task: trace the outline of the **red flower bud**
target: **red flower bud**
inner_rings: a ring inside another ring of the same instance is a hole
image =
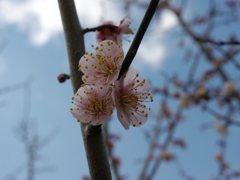
[[[59,74],[57,77],[58,81],[61,83],[65,82],[67,79],[70,79],[70,75],[65,74],[61,73],[63,74]]]

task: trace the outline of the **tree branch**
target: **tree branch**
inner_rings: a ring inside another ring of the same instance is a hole
[[[215,41],[210,39],[198,37],[196,35],[195,39],[200,42],[205,43],[211,43],[217,45],[240,45],[240,42],[238,41],[228,41],[230,42],[224,41]]]
[[[73,0],[58,0],[59,7],[61,15],[64,31],[67,46],[69,62],[70,66],[70,73],[73,90],[74,93],[76,93],[83,83],[81,79],[82,75],[82,72],[78,71],[78,66],[80,58],[84,55],[85,51],[84,42],[84,33],[79,22],[74,2]],[[112,180],[111,175],[110,168],[107,156],[106,149],[103,139],[103,136],[101,132],[101,126],[93,126],[90,124],[83,124],[82,122],[81,126],[84,143],[89,168],[91,177],[92,180]]]
[[[139,46],[151,20],[158,6],[159,0],[151,0],[150,4],[149,5],[141,23],[136,34],[130,47],[123,62],[121,71],[120,71],[118,79],[127,71],[131,64],[138,50]]]

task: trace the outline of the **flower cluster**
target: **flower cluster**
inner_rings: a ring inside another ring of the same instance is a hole
[[[119,120],[125,129],[129,129],[130,125],[137,127],[142,125],[147,121],[149,108],[147,108],[142,102],[152,102],[153,99],[150,93],[151,87],[149,83],[138,75],[135,70],[131,68],[117,81],[121,67],[121,65],[123,58],[123,52],[121,45],[117,45],[114,41],[106,40],[100,43],[97,47],[91,46],[95,48],[96,53],[86,53],[80,60],[78,69],[84,73],[82,79],[86,84],[82,85],[73,98],[76,107],[70,109],[72,114],[77,120],[79,122],[87,123],[91,122],[92,125],[98,125],[103,123],[109,119],[115,107],[117,110],[117,115]]]

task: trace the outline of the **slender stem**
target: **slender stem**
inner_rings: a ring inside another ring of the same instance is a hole
[[[171,142],[173,138],[174,133],[179,121],[179,117],[181,117],[182,110],[183,109],[179,106],[176,111],[176,114],[172,121],[172,124],[170,129],[164,141],[164,142],[161,147],[161,151],[162,150],[168,149],[167,148]],[[159,168],[162,161],[162,158],[159,156],[158,156],[154,163],[152,168],[148,176],[145,177],[146,180],[149,180],[153,179],[153,178],[156,174],[158,168]]]
[[[155,150],[154,145],[154,143],[156,143],[161,132],[162,113],[163,112],[159,111],[157,116],[156,119],[156,124],[153,130],[153,136],[152,136],[148,151],[147,155],[146,156],[141,170],[139,174],[138,180],[143,180],[146,175],[146,173],[150,165],[150,161],[151,161],[149,157],[149,155],[153,154],[154,150]]]
[[[200,41],[198,42],[207,43],[211,43],[217,45],[221,45],[219,46],[224,45],[240,45],[240,42],[238,41],[216,41],[209,39],[205,39],[200,37],[196,37],[196,40]]]
[[[103,25],[101,26],[95,27],[93,28],[89,28],[83,29],[83,32],[84,34],[88,32],[100,31],[105,28],[107,28],[111,30],[113,30],[119,27],[112,25]]]
[[[74,2],[73,0],[58,0],[59,7],[61,15],[64,31],[67,46],[69,62],[70,66],[70,73],[73,90],[74,93],[76,93],[83,83],[81,79],[83,74],[78,71],[78,67],[79,59],[83,56],[85,52],[84,41],[84,33],[79,22]],[[105,146],[101,129],[101,126],[93,126],[90,124],[83,124],[82,122],[81,127],[85,149],[88,162],[89,169],[92,180],[111,180],[111,174]]]
[[[138,50],[140,44],[145,33],[152,18],[158,5],[159,1],[160,0],[151,0],[151,1],[149,5],[141,23],[135,36],[131,45],[123,62],[121,71],[120,72],[118,79],[127,71],[131,64]]]

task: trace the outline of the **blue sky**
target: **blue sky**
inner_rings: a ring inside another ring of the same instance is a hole
[[[0,5],[0,41],[6,41],[7,45],[0,55],[0,88],[21,82],[31,78],[31,93],[27,94],[30,99],[29,113],[30,118],[33,123],[33,133],[38,132],[39,136],[43,138],[53,131],[58,132],[52,141],[40,151],[41,157],[36,167],[53,166],[54,170],[49,173],[40,173],[36,175],[36,179],[76,180],[88,174],[87,164],[79,125],[72,116],[69,111],[71,104],[72,91],[70,81],[60,84],[56,78],[59,73],[69,73],[66,47],[57,2],[52,0],[26,0],[22,1],[12,0],[1,0]],[[183,53],[178,50],[174,36],[166,36],[164,31],[177,25],[175,17],[169,12],[164,12],[162,20],[152,22],[132,66],[138,70],[141,77],[151,80],[153,86],[160,86],[166,83],[159,74],[160,69],[170,73],[176,71],[184,77],[188,65],[182,66]],[[214,175],[218,171],[214,156],[218,149],[215,143],[220,136],[213,130],[208,130],[202,133],[198,130],[201,122],[212,122],[213,117],[203,114],[198,109],[194,109],[187,114],[188,119],[177,129],[176,136],[185,138],[190,147],[185,150],[174,150],[174,153],[178,154],[183,166],[191,175],[200,179],[205,179]],[[0,180],[4,179],[11,172],[20,165],[26,163],[26,156],[23,146],[14,134],[16,126],[21,120],[24,108],[24,89],[0,95],[0,123]],[[154,125],[154,121],[150,118],[145,125],[139,128],[131,128],[127,132],[115,118],[110,121],[111,131],[119,134],[122,138],[116,145],[116,155],[122,157],[121,173],[127,175],[130,180],[136,178],[141,167],[141,159],[145,156],[147,149],[147,143],[143,133]],[[111,20],[117,23],[127,14],[118,7],[123,5],[112,3],[108,1],[83,1],[77,0],[76,4],[81,22],[83,27],[95,27],[103,20]],[[237,128],[233,127],[228,140],[229,149],[227,155],[233,167],[239,167],[240,157],[234,156],[240,151],[240,147],[237,143],[237,138],[240,134]],[[173,163],[166,163],[161,168],[156,178],[172,180],[180,179]],[[130,14],[133,21],[131,27],[136,30],[144,13],[132,8]],[[91,44],[97,45],[94,33],[88,33],[86,37],[86,51],[92,51]],[[155,102],[149,105],[157,114],[160,99],[156,95]],[[18,180],[25,180],[26,168],[17,176]],[[123,45],[125,53],[130,44],[126,40]],[[199,4],[190,3],[191,8],[197,8]],[[189,10],[186,14],[191,14],[193,10]],[[192,45],[188,40],[187,44]]]

